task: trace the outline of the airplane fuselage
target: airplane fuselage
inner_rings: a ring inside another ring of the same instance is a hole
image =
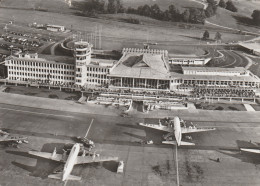
[[[72,148],[69,155],[67,160],[64,166],[62,178],[62,181],[68,180],[67,179],[71,172],[74,166],[78,155],[80,150],[80,146],[77,142]]]
[[[180,121],[179,117],[174,117],[174,133],[177,144],[179,147],[181,144],[182,135]]]

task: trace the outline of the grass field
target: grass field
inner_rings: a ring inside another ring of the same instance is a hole
[[[250,23],[251,19],[251,15],[254,9],[257,9],[257,7],[260,7],[260,3],[254,3],[250,1],[239,2],[235,1],[234,1],[238,10],[238,12],[234,13],[227,10],[219,7],[216,15],[212,17],[207,19],[209,21],[215,24],[219,24],[219,25],[236,29],[240,30],[253,32],[258,33],[260,34],[259,29],[260,28],[255,26],[251,24]]]
[[[65,2],[64,0],[2,0],[0,4],[0,7],[20,8],[23,9],[35,9],[46,10],[50,11],[66,13],[73,12]]]

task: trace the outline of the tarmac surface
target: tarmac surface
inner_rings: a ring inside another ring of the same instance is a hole
[[[259,148],[260,122],[259,112],[229,111],[202,111],[198,110],[164,111],[152,112],[144,114],[135,110],[130,113],[128,117],[120,117],[120,110],[97,106],[77,104],[71,101],[54,100],[2,93],[0,93],[0,128],[14,135],[28,136],[29,144],[22,144],[19,149],[0,145],[0,186],[11,185],[54,185],[121,186],[153,186],[176,185],[175,146],[161,144],[163,133],[152,129],[148,129],[137,125],[138,122],[142,122],[147,118],[161,118],[165,116],[178,116],[200,127],[217,127],[216,131],[213,131],[191,135],[195,146],[178,147],[178,157],[180,185],[260,185],[260,155],[240,152],[238,147],[251,147]],[[96,152],[102,155],[118,156],[119,160],[123,160],[125,165],[123,174],[116,174],[118,163],[114,162],[95,163],[84,165],[76,165],[72,171],[72,175],[82,176],[82,181],[71,181],[63,182],[46,177],[60,164],[52,161],[34,157],[28,154],[29,149],[47,152],[52,152],[56,146],[58,154],[66,143],[74,143],[75,136],[84,136],[93,117],[94,121],[88,137],[96,143]],[[153,140],[154,145],[140,145],[140,140]],[[221,162],[216,162],[218,157]]]

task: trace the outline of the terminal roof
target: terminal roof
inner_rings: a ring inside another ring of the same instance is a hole
[[[36,58],[24,57],[10,56],[7,58],[12,58],[18,60],[23,60],[35,62],[50,63],[68,64],[74,65],[73,64],[75,63],[75,59],[73,57],[65,56],[46,55],[42,54],[38,54],[38,57]]]
[[[143,54],[129,53],[125,53],[120,60],[119,60],[110,74],[111,76],[126,77],[141,78],[164,79],[169,77],[169,67],[162,54],[149,54],[147,53]]]
[[[64,56],[48,55],[39,54],[39,58],[42,58],[47,60],[48,61],[58,63],[73,64],[75,63],[75,61],[74,57]]]
[[[89,65],[97,66],[102,67],[112,67],[116,62],[116,60],[102,59],[95,58],[91,58],[91,61]]]

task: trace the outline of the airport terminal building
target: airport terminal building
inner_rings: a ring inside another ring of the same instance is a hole
[[[108,83],[108,79],[107,75],[110,71],[115,62],[114,60],[99,59],[95,59],[91,58],[91,47],[92,47],[89,43],[80,41],[81,42],[75,42],[74,57],[56,56],[32,54],[20,54],[17,56],[10,56],[5,59],[5,66],[7,66],[7,70],[8,74],[7,81],[10,82],[31,83],[48,84],[56,86],[72,86],[74,85],[80,87],[88,86],[91,87],[99,86]]]
[[[128,48],[122,50],[122,57],[118,60],[114,60],[96,59],[91,57],[92,51],[92,45],[87,42],[80,41],[75,43],[74,57],[68,57],[64,58],[60,57],[40,56],[36,54],[21,54],[18,56],[9,56],[5,61],[8,71],[8,76],[7,81],[32,82],[48,83],[52,85],[63,85],[83,87],[83,88],[98,87],[106,85],[110,89],[126,89],[148,91],[166,91],[183,92],[192,91],[197,87],[239,88],[254,90],[260,87],[260,79],[249,71],[242,67],[228,68],[184,66],[174,65],[169,63],[168,55],[168,51],[164,50],[140,49]]]
[[[260,79],[249,71],[242,67],[228,68],[206,67],[191,67],[181,66],[183,67],[169,65],[164,53],[144,53],[140,52],[130,53],[124,52],[122,57],[115,65],[109,75],[110,81],[110,89],[115,87],[119,88],[164,90],[171,91],[192,91],[193,87],[198,86],[204,86],[211,87],[209,86],[222,87],[240,87],[253,89],[260,87]]]

